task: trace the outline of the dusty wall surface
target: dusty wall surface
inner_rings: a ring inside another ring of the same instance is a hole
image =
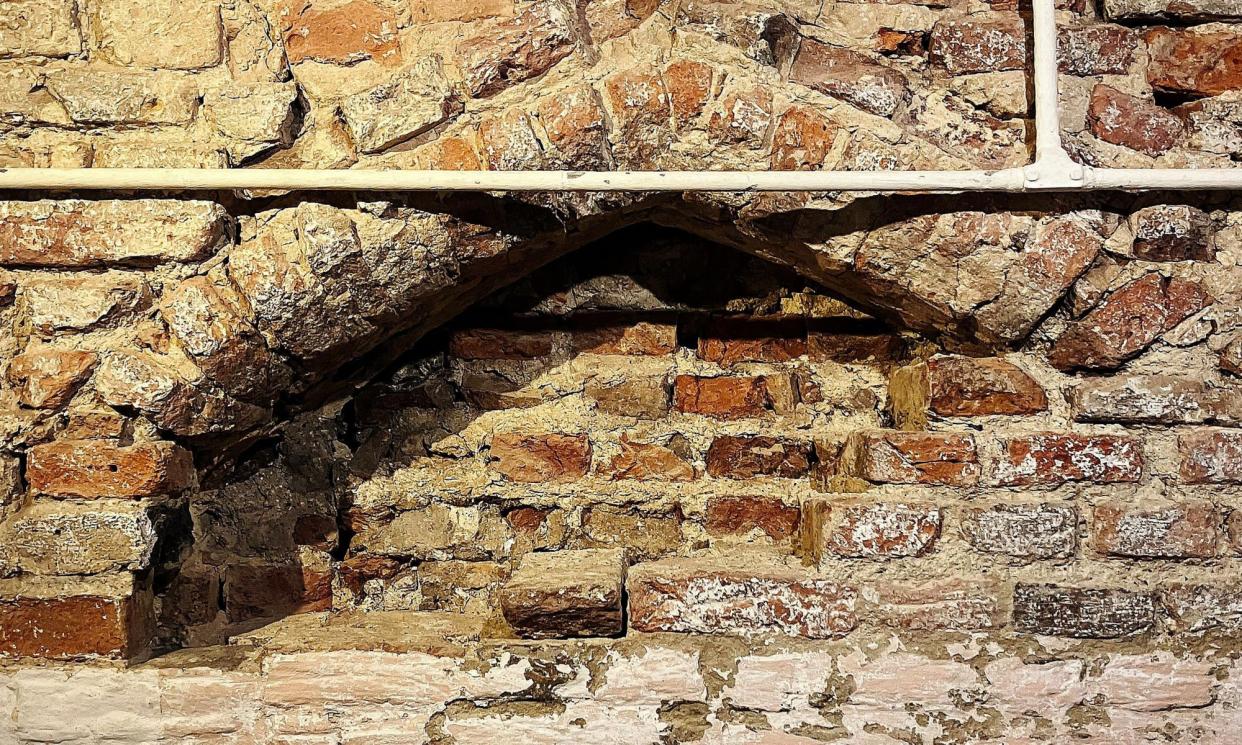
[[[1242,206],[1235,195],[440,195],[208,194],[4,194],[0,207],[0,742],[148,743],[631,742],[1232,742],[1238,729],[1237,661],[1242,623]],[[527,168],[962,169],[1019,165],[1029,158],[1028,29],[1021,8],[1009,2],[742,3],[305,1],[293,3],[10,0],[0,6],[0,165],[522,169]],[[1230,0],[1061,2],[1063,128],[1073,155],[1098,166],[1230,166],[1242,153],[1242,8]]]

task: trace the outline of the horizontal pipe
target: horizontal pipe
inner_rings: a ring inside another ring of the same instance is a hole
[[[99,168],[78,169],[0,168],[0,190],[154,190],[187,191],[243,189],[268,190],[445,191],[494,191],[659,192],[718,191],[722,192],[859,191],[898,192],[1023,191],[1024,179],[1021,169],[993,171],[897,171],[893,172],[783,171],[457,171],[258,169],[155,169]]]
[[[1097,190],[1242,190],[1242,168],[1234,169],[1089,169],[1086,188]]]
[[[457,171],[246,169],[147,169],[103,168],[73,169],[13,168],[0,170],[0,190],[108,190],[199,191],[222,190],[475,191],[519,192],[538,191],[617,192],[741,192],[854,191],[935,193],[976,191],[985,192],[1143,190],[1217,190],[1242,189],[1242,169],[1086,169],[1086,177],[1075,183],[1040,184],[1040,180],[1028,178],[1029,170],[1014,168],[996,171],[826,171],[778,171],[756,172],[722,171],[627,171],[605,172],[561,171]]]

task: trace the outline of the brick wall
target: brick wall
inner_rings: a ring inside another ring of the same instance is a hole
[[[0,194],[0,742],[710,742],[1231,742],[1237,729],[1242,475],[1242,206],[1234,195],[354,195],[350,194]],[[0,166],[453,167],[961,169],[1023,164],[1028,154],[1025,9],[999,0],[773,3],[299,1],[11,0],[0,5]],[[1236,2],[1061,2],[1063,129],[1075,158],[1109,166],[1231,166],[1240,156]]]

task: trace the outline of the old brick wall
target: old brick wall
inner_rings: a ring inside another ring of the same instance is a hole
[[[173,194],[0,194],[0,742],[815,742],[1232,742],[1238,730],[1242,531],[1242,205],[1233,194],[1048,196]],[[257,1],[10,0],[0,5],[0,166],[895,169],[1003,167],[1028,159],[1029,32],[1022,4],[999,0],[767,3],[350,0]],[[1064,133],[1075,158],[1109,166],[1230,166],[1242,153],[1242,7],[1232,0],[1060,2]]]

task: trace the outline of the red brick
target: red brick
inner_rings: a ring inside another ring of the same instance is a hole
[[[930,61],[955,75],[1025,69],[1027,57],[1026,33],[1022,20],[1015,15],[996,15],[941,20],[932,28],[929,52]]]
[[[715,323],[698,339],[697,350],[700,358],[724,366],[729,366],[742,362],[769,362],[780,363],[793,361],[806,354],[806,344],[805,329],[801,323],[776,323],[721,320]]]
[[[70,401],[95,367],[98,357],[94,352],[69,350],[50,347],[38,347],[13,357],[10,363],[7,377],[22,405],[34,408],[60,408]]]
[[[1017,630],[1030,633],[1078,638],[1115,638],[1132,636],[1148,630],[1154,625],[1155,607],[1151,594],[1114,589],[1061,587],[1050,585],[1019,584],[1015,587],[1013,601],[1013,622]]]
[[[862,589],[862,596],[867,602],[864,614],[882,625],[913,631],[955,630],[960,631],[982,630],[996,627],[1004,622],[1004,614],[1001,610],[996,595],[999,588],[983,580],[945,580],[913,584],[886,583]]]
[[[1029,415],[1048,410],[1047,394],[1037,381],[1018,367],[1002,359],[949,356],[936,356],[924,363],[901,369],[894,373],[890,387],[890,398],[893,402],[894,414],[899,420],[922,424],[928,411],[943,417],[968,417],[990,415]]]
[[[1150,273],[1118,289],[1082,319],[1073,323],[1057,340],[1049,354],[1049,362],[1060,370],[1085,369],[1115,369],[1150,346],[1157,338],[1211,303],[1211,298],[1195,283],[1176,278],[1167,279],[1156,273]]]
[[[627,582],[630,628],[636,631],[750,635],[773,633],[813,639],[830,638],[846,634],[858,624],[855,614],[856,590],[838,583],[782,568],[743,570],[701,559],[675,559],[649,564],[640,564],[631,568]]]
[[[847,459],[847,465],[851,473],[874,483],[917,484],[935,484],[967,486],[977,483],[981,474],[973,436],[958,434],[884,431],[858,433],[851,437]]]
[[[773,412],[782,401],[773,396],[771,379],[766,376],[742,377],[703,377],[687,375],[679,375],[674,379],[673,404],[676,410],[685,413],[699,414],[719,419],[731,420],[764,416]]]
[[[1156,28],[1147,32],[1146,39],[1151,60],[1147,73],[1148,82],[1156,91],[1197,96],[1211,96],[1242,89],[1242,33],[1234,29],[1221,30]]]
[[[772,170],[818,170],[823,167],[824,162],[836,139],[837,129],[829,120],[813,109],[795,105],[780,116],[775,129],[772,147]]]
[[[1180,477],[1184,482],[1195,484],[1218,483],[1242,483],[1242,431],[1224,430],[1200,430],[1179,435],[1179,450],[1181,457]]]
[[[18,657],[34,657],[54,659],[69,659],[95,656],[124,659],[133,657],[147,641],[140,637],[141,624],[134,600],[89,596],[71,596],[58,598],[20,598],[0,599],[0,655]]]
[[[1060,72],[1077,76],[1087,76],[1126,73],[1133,63],[1138,40],[1134,32],[1123,26],[1102,24],[1084,27],[1063,27],[1059,30],[1058,59]]]
[[[810,467],[811,446],[807,443],[784,440],[766,436],[720,436],[715,439],[709,447],[706,458],[708,475],[719,478],[744,479],[760,476],[770,476],[784,478],[798,478],[808,474]]]
[[[860,53],[851,50],[835,47],[804,38],[801,43],[789,74],[792,81],[809,87],[880,116],[891,117],[909,96],[908,82],[901,72],[875,61]]]
[[[674,61],[665,68],[663,76],[676,126],[684,126],[701,113],[710,96],[713,74],[711,67],[699,61],[681,59]]]
[[[1102,5],[1105,16],[1114,20],[1149,22],[1165,20],[1177,23],[1205,22],[1214,20],[1227,21],[1235,21],[1242,20],[1242,7],[1234,0],[1150,0],[1104,0]]]
[[[1147,508],[1123,503],[1098,504],[1093,510],[1092,532],[1095,551],[1109,555],[1135,558],[1210,558],[1218,555],[1217,543],[1221,535],[1222,516],[1219,510],[1209,502],[1196,501],[1174,505]]]
[[[318,10],[312,0],[295,0],[280,10],[286,53],[291,65],[307,60],[336,64],[350,64],[369,59],[390,63],[400,60],[397,19],[394,13],[366,0],[354,0],[341,6]]]
[[[573,481],[586,475],[591,464],[591,445],[587,435],[498,433],[492,436],[490,451],[491,467],[512,481],[524,483],[561,483]]]
[[[888,334],[841,333],[813,330],[808,335],[808,354],[811,360],[820,362],[855,363],[871,362],[876,363],[884,363],[899,360],[906,355],[906,344],[900,336]]]
[[[477,98],[490,97],[514,85],[542,74],[573,52],[574,40],[571,29],[562,20],[552,6],[547,4],[533,4],[514,18],[501,20],[484,25],[480,33],[460,43],[457,49],[464,71],[466,84],[472,96]]]
[[[1174,148],[1185,134],[1185,125],[1181,119],[1169,111],[1147,100],[1130,95],[1107,85],[1099,84],[1093,89],[1087,113],[1087,120],[1093,134],[1105,142],[1129,148],[1154,157]]]
[[[812,549],[816,556],[833,555],[854,558],[891,558],[921,556],[931,551],[940,533],[942,518],[940,510],[935,505],[898,502],[840,504],[828,504],[825,498],[816,498],[817,510],[827,508],[826,521],[819,521],[822,531],[818,538],[812,536],[804,539],[822,544],[818,550]]]
[[[449,342],[449,354],[462,359],[531,359],[548,356],[552,351],[552,336],[550,332],[476,328],[454,331]]]
[[[1048,433],[1034,434],[1002,438],[1002,456],[993,474],[997,484],[1008,486],[1031,485],[1054,485],[1069,482],[1092,482],[1105,483],[1138,481],[1142,477],[1143,461],[1141,444],[1137,438],[1125,436]]]
[[[693,480],[697,475],[694,467],[668,447],[654,444],[631,442],[623,435],[620,442],[621,452],[613,457],[602,473],[613,480],[664,481],[682,482]]]
[[[552,146],[550,167],[586,170],[605,170],[607,165],[607,118],[595,92],[589,85],[582,84],[546,97],[538,105],[539,120]]]
[[[1073,506],[1048,503],[1035,504],[999,504],[988,507],[967,508],[961,519],[962,535],[976,551],[993,554],[1002,554],[1022,560],[1064,559],[1073,557],[1077,546],[1078,512]]]
[[[55,442],[31,448],[28,459],[26,477],[31,489],[36,493],[58,497],[109,498],[140,498],[176,494],[191,485],[194,471],[191,453],[171,443],[155,442],[121,447],[97,440]]]
[[[675,324],[640,322],[630,325],[620,325],[606,326],[575,332],[573,340],[575,349],[580,352],[609,355],[635,355],[658,356],[672,353],[677,347],[677,329]]]
[[[706,530],[712,536],[745,535],[757,529],[776,541],[787,539],[797,531],[801,510],[796,506],[788,505],[779,498],[721,496],[712,498],[708,501],[706,513]]]
[[[1133,250],[1136,257],[1150,261],[1210,261],[1215,258],[1214,225],[1209,214],[1195,207],[1175,204],[1171,205],[1159,205],[1143,208],[1130,215],[1129,223],[1134,235]]]

